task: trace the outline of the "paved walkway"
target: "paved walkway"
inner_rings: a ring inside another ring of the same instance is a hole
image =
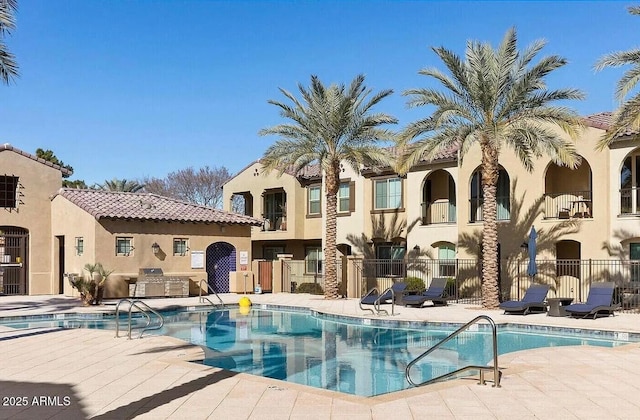
[[[581,346],[538,349],[508,354],[499,357],[503,375],[501,389],[476,385],[476,381],[464,379],[369,398],[357,397],[245,374],[239,374],[188,362],[204,357],[201,349],[173,338],[149,336],[139,340],[115,339],[112,331],[39,329],[17,331],[0,326],[0,418],[23,419],[123,419],[128,418],[171,419],[421,419],[640,419],[640,344],[631,344],[615,348]],[[480,314],[488,314],[498,323],[505,322],[640,332],[640,315],[622,315],[594,320],[553,318],[540,314],[523,317],[502,315],[500,311],[484,311],[458,303],[447,307],[417,309],[397,307],[394,319],[465,322]],[[113,311],[114,302],[100,307],[81,308],[77,299],[54,296],[4,297],[0,298],[0,317],[49,313]],[[356,300],[327,301],[318,296],[287,294],[250,296],[254,304],[267,303],[307,307],[329,313],[363,316]],[[148,300],[154,308],[198,305],[197,298]],[[240,296],[230,293],[222,298],[229,303],[236,303]]]

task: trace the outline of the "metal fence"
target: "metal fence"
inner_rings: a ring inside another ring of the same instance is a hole
[[[620,311],[640,313],[640,260],[536,260],[537,274],[532,277],[527,275],[528,259],[501,260],[499,276],[500,300],[520,300],[532,282],[551,285],[548,297],[564,297],[573,298],[575,303],[586,301],[591,284],[597,282],[609,281],[617,284],[613,302],[620,305]],[[372,259],[354,261],[353,274],[349,280],[356,282],[355,288],[361,296],[373,287],[384,290],[394,283],[412,277],[420,278],[427,288],[435,276],[449,278],[447,285],[447,296],[450,301],[471,304],[480,304],[482,300],[481,275],[481,262],[476,259],[449,259],[445,260],[422,258],[406,260]],[[283,270],[284,291],[293,284],[318,283],[324,290],[324,276],[320,273],[310,272],[305,268],[309,266],[307,261],[287,261]],[[344,261],[338,260],[338,282],[346,288],[348,265]]]

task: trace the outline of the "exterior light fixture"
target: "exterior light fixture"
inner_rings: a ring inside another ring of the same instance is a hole
[[[156,242],[154,242],[151,246],[151,247],[153,254],[158,254],[160,250],[160,245]]]

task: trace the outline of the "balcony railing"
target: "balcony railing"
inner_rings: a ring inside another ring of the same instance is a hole
[[[508,196],[496,196],[497,204],[497,221],[506,220],[510,220],[510,207],[509,203],[510,197]],[[483,211],[482,207],[483,203],[483,198],[473,198],[469,200],[470,204],[470,213],[469,222],[479,222],[483,221]]]
[[[592,195],[592,191],[575,191],[573,192],[562,192],[548,193],[544,194],[544,209],[545,219],[560,219],[583,218],[593,218]]]
[[[287,229],[286,217],[283,212],[273,212],[275,213],[270,213],[263,215],[264,222],[262,231],[286,231]]]
[[[425,225],[437,224],[456,223],[456,208],[455,204],[448,201],[444,201],[442,202],[426,202],[421,204],[422,210],[422,224]]]
[[[640,215],[640,187],[633,187],[631,188],[625,188],[620,190],[620,213],[623,215]]]

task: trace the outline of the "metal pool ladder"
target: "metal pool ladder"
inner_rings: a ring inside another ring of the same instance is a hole
[[[119,339],[119,323],[120,305],[125,302],[129,303],[128,316],[128,338],[131,339],[132,331],[132,311],[134,307],[139,310],[141,314],[145,316],[147,319],[146,325],[142,329],[138,338],[141,338],[145,331],[156,330],[161,329],[164,324],[164,319],[162,315],[144,302],[140,300],[127,298],[123,298],[117,303],[115,314],[116,328],[115,337]],[[151,317],[148,313],[152,313],[158,317],[160,321],[159,325],[151,326]]]
[[[394,289],[391,287],[385,289],[383,293],[378,293],[377,287],[373,287],[372,289],[367,292],[365,296],[360,299],[359,304],[360,309],[364,311],[371,311],[375,315],[380,315],[381,312],[384,312],[387,316],[390,313],[385,309],[381,308],[381,304],[380,300],[387,292],[391,292],[391,304],[392,306],[391,315],[395,315],[394,311],[395,309],[395,302],[396,298]],[[365,298],[371,295],[376,296],[372,294],[377,292],[378,299],[374,300],[373,309],[363,307],[362,302]]]
[[[205,296],[202,296],[202,286],[203,282],[207,284],[207,288],[209,292],[214,294],[217,298],[220,303],[221,307],[224,308],[225,304],[224,303],[215,290],[214,291],[205,279],[201,279],[199,285],[199,301],[200,303],[204,303],[204,301],[208,301],[215,309],[216,305],[210,299]]]
[[[484,315],[480,315],[470,321],[420,355],[408,364],[405,371],[405,375],[408,382],[413,386],[422,386],[434,383],[454,376],[462,372],[473,370],[479,370],[479,380],[478,384],[485,385],[486,383],[484,376],[484,372],[493,372],[494,378],[493,383],[493,387],[500,387],[501,373],[498,366],[497,335],[497,330],[495,322],[488,316]],[[418,362],[430,354],[435,350],[451,340],[467,329],[472,325],[484,319],[490,323],[492,330],[493,366],[487,366],[469,365],[456,370],[421,383],[415,383],[410,376],[410,369]]]

